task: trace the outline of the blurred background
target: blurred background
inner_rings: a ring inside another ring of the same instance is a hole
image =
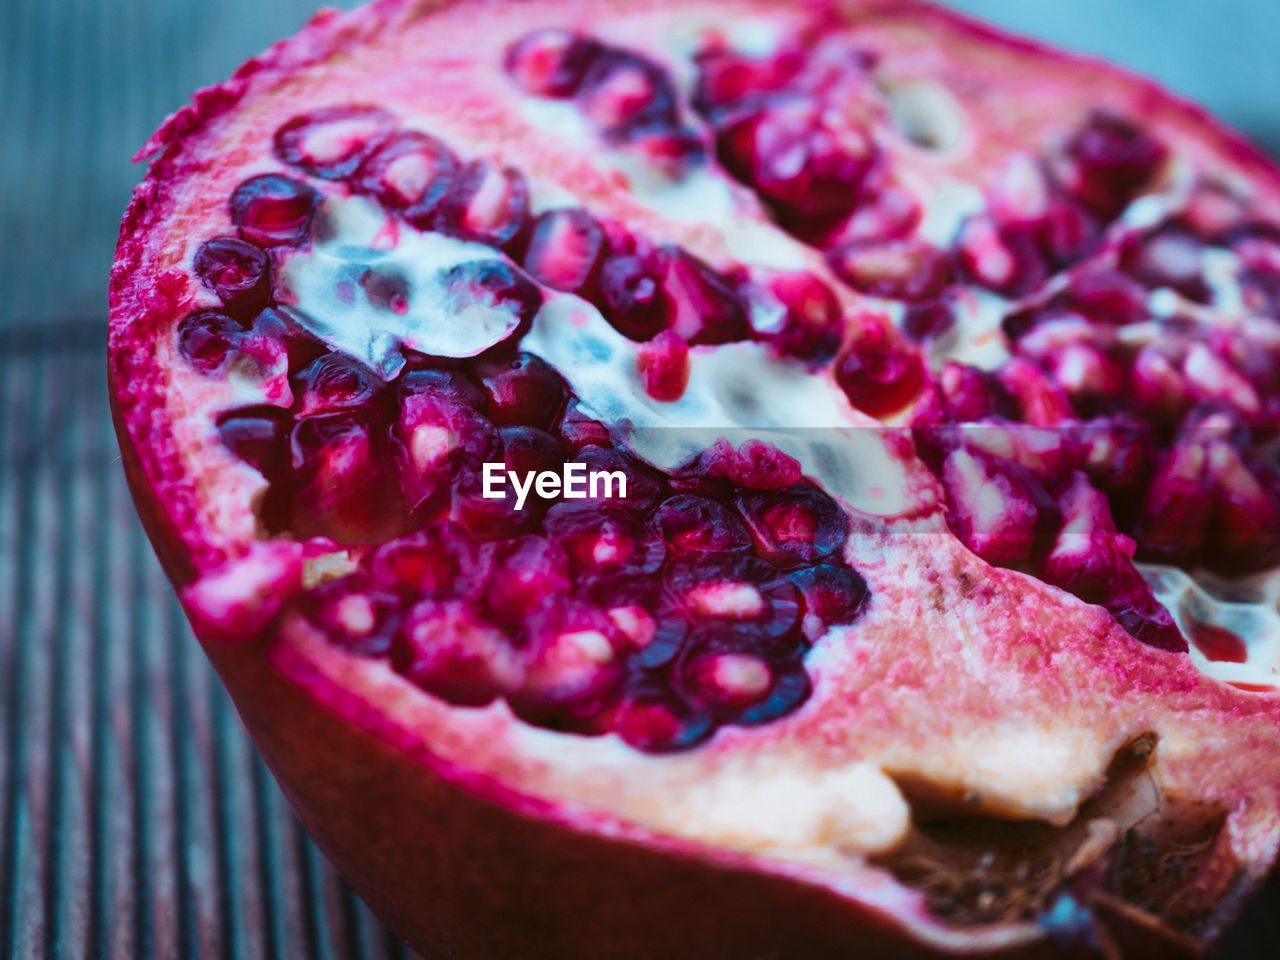
[[[128,160],[163,118],[200,87],[226,78],[241,61],[298,28],[317,5],[311,0],[0,0],[0,958],[145,957],[369,960],[410,956],[364,909],[308,842],[241,732],[233,710],[201,657],[136,521],[123,481],[107,409],[103,370],[107,281],[120,215],[142,171]],[[1198,101],[1280,155],[1280,5],[1272,0],[960,0],[953,5],[998,23],[1128,65]],[[1219,952],[1220,958],[1274,958],[1280,941],[1280,894],[1273,885]]]

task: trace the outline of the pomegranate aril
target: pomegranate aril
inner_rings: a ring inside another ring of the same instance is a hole
[[[1070,282],[1057,299],[1063,306],[1094,321],[1120,326],[1143,321],[1150,315],[1147,306],[1147,291],[1133,279],[1122,273],[1107,269],[1094,269],[1073,276]]]
[[[1012,227],[998,227],[990,218],[978,216],[967,219],[957,238],[956,256],[961,273],[971,282],[1006,297],[1019,298],[1037,289],[1048,278],[1049,270],[1032,237],[1023,229]]]
[[[606,247],[605,233],[597,220],[585,210],[578,208],[549,210],[539,215],[533,222],[526,251],[522,260],[524,268],[541,283],[559,290],[575,293],[584,293],[594,286],[597,269]]]
[[[1050,380],[1044,371],[1030,361],[1019,357],[1013,357],[1005,362],[996,372],[996,376],[1009,395],[1013,397],[1019,409],[1019,419],[1034,426],[1054,426],[1074,418],[1074,412],[1069,395],[1059,386]]]
[[[672,84],[664,72],[654,64],[636,55],[614,50],[608,50],[595,57],[586,72],[577,92],[577,102],[584,115],[593,121],[606,137],[617,138],[642,128],[675,127],[679,123]]]
[[[801,479],[802,472],[800,462],[770,443],[755,438],[744,441],[736,450],[728,440],[722,438],[701,454],[692,466],[692,471],[705,473],[708,477],[724,477],[739,487],[751,490],[775,490],[790,486]]]
[[[601,267],[599,278],[599,291],[603,315],[621,333],[633,340],[642,341],[650,339],[667,326],[675,309],[670,297],[663,287],[664,266],[652,259],[629,254],[606,257]]]
[[[304,611],[309,620],[324,632],[329,642],[349,653],[366,657],[381,657],[390,653],[400,620],[400,601],[396,596],[372,589],[358,577],[348,577],[322,585],[309,593],[304,600]]]
[[[490,545],[492,560],[483,594],[493,619],[517,628],[531,615],[546,604],[560,602],[570,587],[568,558],[563,548],[553,540],[533,534]]]
[[[522,658],[501,629],[485,620],[473,605],[463,600],[426,600],[414,606],[405,616],[392,651],[392,663],[396,670],[428,693],[458,706],[483,706],[519,688],[525,678]]]
[[[859,189],[876,150],[865,134],[809,99],[795,98],[769,104],[763,110],[719,131],[717,146],[721,160],[737,179],[755,188],[789,228],[819,229],[836,223],[852,211],[858,199]]]
[[[663,684],[655,682],[624,698],[613,717],[613,731],[625,742],[636,749],[651,753],[660,753],[684,751],[702,743],[714,733],[715,724],[710,712],[703,708],[690,705]]]
[[[488,397],[488,415],[497,424],[524,424],[545,428],[554,423],[564,407],[568,394],[564,380],[556,370],[540,358],[530,353],[520,353],[510,360],[498,360],[482,365],[479,371]]]
[[[884,417],[897,412],[915,400],[924,384],[925,376],[923,362],[918,351],[880,327],[868,326],[857,339],[852,342],[837,363],[834,378],[853,406],[874,417]]]
[[[269,306],[255,317],[250,327],[253,336],[279,343],[283,346],[288,357],[290,372],[299,372],[328,350],[323,344],[309,333],[288,310]]]
[[[663,250],[666,269],[662,284],[671,304],[670,327],[690,345],[725,343],[745,339],[750,335],[745,308],[729,281],[707,264],[676,246]]]
[[[274,153],[281,161],[319,178],[335,180],[347,178],[371,155],[392,132],[395,120],[388,112],[376,107],[360,105],[333,105],[294,117],[279,128],[273,139]]]
[[[841,551],[848,534],[848,519],[842,508],[821,490],[806,484],[798,484],[785,490],[742,494],[735,503],[751,530],[761,555],[780,565],[811,564]]]
[[[1102,238],[1101,229],[1095,217],[1080,205],[1062,195],[1055,195],[1049,202],[1048,208],[1043,218],[1032,226],[1031,233],[1038,248],[1053,269],[1061,269],[1079,261],[1095,252]]]
[[[920,240],[911,239],[889,241],[857,241],[829,251],[827,258],[834,272],[856,290],[869,296],[913,302],[935,299],[952,280],[951,262],[944,252]]]
[[[310,237],[312,222],[319,196],[315,189],[304,183],[290,177],[274,174],[265,174],[246,180],[237,187],[230,199],[231,218],[244,239],[260,246],[296,246],[305,243]]]
[[[1081,466],[1100,489],[1111,495],[1127,498],[1146,481],[1155,455],[1153,431],[1150,425],[1129,414],[1119,413],[1099,417],[1088,421],[1075,432],[1081,455]]]
[[[1168,156],[1164,146],[1126,119],[1097,111],[1089,117],[1067,146],[1067,155],[1074,163],[1073,182],[1069,185],[1094,213],[1108,221],[1117,216],[1128,202],[1155,174]]]
[[[228,310],[240,313],[253,313],[267,304],[271,297],[270,258],[260,247],[234,237],[216,237],[201,244],[195,255],[192,267],[204,286],[216,294]]]
[[[830,626],[850,624],[856,619],[861,610],[868,591],[866,582],[857,572],[846,566],[827,563],[788,572],[787,576],[799,591],[801,603],[801,625],[804,636],[811,642],[816,641]]]
[[[544,472],[558,472],[564,460],[564,454],[557,438],[548,432],[534,427],[517,425],[500,427],[499,434],[502,444],[506,469],[522,476]],[[529,497],[538,497],[537,489],[531,487]]]
[[[647,529],[638,518],[623,510],[613,507],[566,502],[554,504],[548,511],[543,524],[547,535],[563,546],[578,573],[583,576],[650,574],[662,564],[666,551],[663,541]]]
[[[366,563],[372,579],[385,588],[413,599],[472,595],[488,571],[487,558],[479,555],[463,531],[447,523],[437,525],[382,544],[370,556]]]
[[[524,92],[530,95],[553,98],[571,97],[578,90],[587,69],[602,50],[601,45],[592,39],[556,28],[543,28],[527,34],[509,47],[504,58],[504,68],[515,84]]]
[[[615,479],[612,498],[605,498],[605,483],[599,484],[598,497],[589,497],[582,503],[621,506],[637,514],[648,511],[652,506],[667,495],[668,489],[664,478],[634,456],[621,450],[589,445],[580,449],[572,461],[585,464],[587,477],[593,472],[620,474],[626,477],[627,497],[617,497],[619,486]]]
[[[700,554],[704,553],[723,554],[744,552],[750,549],[754,541],[738,516],[726,506],[712,499],[688,494],[677,494],[658,505],[653,514],[652,525],[673,552]]]
[[[179,325],[177,333],[178,349],[182,356],[198,370],[206,375],[222,370],[232,355],[237,352],[245,333],[244,327],[232,317],[216,311],[201,311],[186,317]]]
[[[523,509],[516,509],[517,495],[510,483],[503,484],[502,491],[504,495],[501,499],[485,496],[481,470],[478,465],[465,464],[457,470],[451,478],[450,491],[449,519],[464,529],[471,536],[479,540],[490,540],[513,537],[535,528],[542,516],[543,504],[538,498],[532,497],[525,501]]]
[[[466,239],[501,247],[511,242],[526,224],[529,212],[529,188],[523,174],[513,168],[485,160],[474,160],[464,165],[453,179],[432,220],[435,229]]]
[[[753,323],[756,332],[781,353],[801,359],[816,368],[825,364],[833,358],[838,350],[844,334],[844,321],[839,302],[831,288],[808,272],[787,272],[773,277],[768,284],[768,295],[777,302],[777,320],[764,330]],[[768,311],[772,304],[762,306]]]
[[[601,713],[616,694],[624,678],[619,653],[624,641],[614,624],[602,611],[592,605],[566,600],[545,608],[529,620],[525,628],[526,672],[523,687],[508,699],[517,715],[538,725],[584,733],[603,733]]]
[[[759,654],[795,645],[784,640],[794,631],[799,614],[798,593],[794,585],[769,563],[752,556],[739,554],[720,556],[691,556],[666,565],[664,581],[667,589],[691,623],[707,631],[714,642],[727,644],[734,649],[750,648]]]
[[[424,229],[428,227],[433,213],[450,186],[458,166],[457,161],[449,148],[435,138],[421,132],[408,130],[399,132],[386,141],[364,162],[359,171],[358,188],[376,198],[388,210],[404,210],[407,221]]]
[[[612,445],[608,429],[603,423],[586,415],[576,401],[570,400],[558,426],[562,447],[567,454],[575,454],[587,446],[611,447]]]
[[[681,398],[688,383],[690,372],[688,343],[672,330],[663,330],[652,339],[640,345],[637,351],[637,365],[641,383],[647,395],[660,402],[675,402]]]
[[[285,438],[289,432],[291,421],[287,412],[275,407],[240,408],[218,419],[218,434],[223,443],[231,452],[264,475],[270,481],[281,479],[286,462],[285,453]]]
[[[466,372],[462,370],[426,367],[406,370],[395,383],[402,403],[412,397],[425,396],[475,409],[483,408],[487,401],[486,394],[478,382]]]
[[[767,696],[774,684],[773,672],[767,660],[755,654],[732,652],[709,652],[693,657],[680,668],[681,685],[696,699],[710,708],[722,719],[730,719],[746,708],[756,704]]]
[[[812,684],[803,664],[794,658],[773,665],[773,684],[766,697],[735,714],[729,721],[738,726],[756,726],[771,722],[795,711],[808,699],[812,692]]]
[[[1275,468],[1255,461],[1242,453],[1227,440],[1217,439],[1208,448],[1208,468],[1213,478],[1215,502],[1207,533],[1202,559],[1205,565],[1223,574],[1238,574],[1273,566],[1280,557],[1280,477]]]
[[[1183,440],[1174,445],[1156,466],[1147,489],[1139,520],[1137,539],[1145,557],[1185,566],[1198,559],[1213,505],[1206,444],[1192,440]]]
[[[742,108],[745,100],[751,105],[757,105],[771,94],[783,90],[797,74],[803,64],[803,57],[798,50],[789,49],[768,56],[750,57],[733,51],[718,49],[697,54],[698,78],[692,99],[693,106],[703,115],[718,121],[727,107]]]
[[[973,552],[990,563],[1007,566],[1026,562],[1047,546],[1045,538],[1057,524],[1057,508],[1039,481],[1029,471],[1017,464],[995,460],[958,449],[949,454],[943,464],[941,474],[949,505],[947,520],[952,531]]]
[[[330,352],[319,357],[294,377],[294,389],[297,411],[300,416],[349,408],[369,407],[382,385],[374,373],[352,358],[344,354]]]
[[[327,536],[343,544],[378,543],[400,534],[404,521],[400,487],[392,462],[379,432],[362,414],[336,413],[303,418],[294,425],[290,440],[292,475],[290,505],[290,530],[298,537]]]
[[[943,299],[908,305],[903,314],[902,328],[907,337],[918,343],[940,337],[950,331],[955,324],[956,317],[952,307]]]

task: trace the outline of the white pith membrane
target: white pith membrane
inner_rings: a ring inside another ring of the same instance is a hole
[[[852,760],[837,751],[798,750],[796,730],[839,701],[839,675],[890,638],[897,609],[936,590],[930,574],[949,565],[1007,584],[1027,578],[977,561],[946,531],[931,488],[901,463],[875,422],[852,407],[827,370],[817,376],[754,341],[692,348],[690,386],[680,401],[660,404],[646,394],[637,375],[637,345],[612,328],[594,306],[577,297],[544,289],[546,300],[520,346],[559,369],[590,416],[628,427],[625,443],[642,457],[667,470],[722,436],[764,438],[799,459],[806,474],[849,507],[877,517],[921,513],[887,538],[851,536],[844,557],[868,581],[870,604],[853,627],[832,629],[804,658],[816,688],[810,705],[761,729],[721,728],[712,742],[685,754],[648,756],[613,736],[583,737],[549,731],[520,721],[501,698],[483,709],[446,706],[381,662],[344,654],[296,617],[271,655],[287,669],[316,682],[315,693],[341,712],[350,686],[404,731],[443,731],[430,749],[447,763],[502,781],[518,757],[520,791],[555,800],[566,819],[594,823],[603,812],[655,833],[814,869],[835,885],[856,877],[856,897],[919,923],[919,936],[943,944],[942,927],[919,892],[900,884],[869,859],[912,844],[914,807],[920,797],[984,814],[1065,826],[1105,783],[1111,759],[1151,727],[1146,710],[1098,697],[1092,717],[1041,713],[1030,724],[993,715],[959,722],[942,737],[924,724],[917,745],[887,737]],[[314,335],[390,377],[400,367],[400,346],[422,349],[437,323],[460,320],[439,309],[439,275],[453,264],[506,257],[492,248],[418,230],[339,190],[324,200],[329,231],[320,242],[283,258],[275,283],[297,299],[298,314]],[[592,150],[597,167],[626,176],[634,200],[660,217],[698,224],[742,265],[812,270],[812,251],[764,218],[747,190],[710,164],[674,180],[625,151],[603,149],[569,103],[525,98],[519,107],[529,124]],[[1280,686],[1280,571],[1255,575],[1245,585],[1257,602],[1225,602],[1221,579],[1145,564],[1140,571],[1186,632],[1190,621],[1221,626],[1246,642],[1247,663],[1210,662],[1192,643],[1190,661],[1211,678],[1261,686]],[[1006,357],[999,327],[1009,301],[980,290],[959,305],[956,328],[933,343],[927,358],[934,369],[949,358],[991,369]],[[941,123],[940,142],[953,143],[966,135],[949,93],[908,79],[891,87],[895,117],[921,137]],[[919,235],[945,247],[964,217],[982,208],[982,193],[972,185],[951,179],[914,190],[925,207]],[[982,686],[986,664],[975,648],[996,633],[995,617],[965,608],[936,622],[954,633],[954,668]],[[358,284],[338,297],[337,288],[366,266],[393,271],[409,280],[409,309],[401,315],[369,303]],[[683,90],[693,68],[687,57],[706,27],[696,16],[670,26],[666,51]],[[1185,201],[1186,180],[1173,176],[1161,194],[1138,199],[1122,218],[1132,224],[1155,222]],[[748,17],[728,31],[735,47],[757,53],[776,47],[786,23]],[[1159,755],[1177,758],[1201,748],[1205,730],[1192,718],[1160,729]],[[531,176],[532,210],[592,205],[570,186]],[[1227,315],[1240,303],[1231,254],[1209,265],[1217,309]],[[1035,583],[1027,603],[1044,596],[1087,626],[1110,617],[1057,589]],[[346,551],[308,560],[308,580],[318,582],[348,570]],[[1040,935],[1036,924],[1009,924],[990,933],[989,947]],[[625,17],[597,36],[625,47],[636,43]],[[1176,293],[1161,289],[1151,295],[1154,312],[1166,316],[1178,306]],[[434,132],[431,120],[400,117],[403,126]],[[882,310],[898,321],[902,306],[885,300]],[[240,402],[263,400],[237,384]],[[925,690],[913,709],[934,709]]]

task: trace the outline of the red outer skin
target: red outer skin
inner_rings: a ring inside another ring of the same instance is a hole
[[[393,746],[390,733],[343,717],[267,656],[272,625],[260,635],[229,643],[205,635],[200,638],[263,755],[321,848],[390,928],[430,957],[552,957],[556,958],[885,957],[935,956],[892,917],[829,886],[763,868],[747,858],[714,858],[688,844],[655,842],[632,830],[613,837],[538,815],[492,785],[474,783]],[[405,5],[403,0],[381,0],[357,19],[322,10],[299,34],[249,61],[227,82],[203,91],[165,122],[138,155],[159,154],[124,215],[111,287],[110,395],[126,473],[141,518],[169,577],[179,590],[230,557],[236,546],[207,537],[199,519],[199,492],[182,470],[148,338],[171,323],[192,293],[180,270],[145,271],[146,237],[168,212],[167,184],[190,174],[197,162],[181,153],[182,140],[236,107],[255,74],[289,70],[358,43],[364,31]],[[855,6],[859,19],[909,9],[924,30],[935,24],[1054,61],[1065,55],[997,32],[916,0],[875,0]],[[1190,105],[1174,103],[1156,86],[1132,81],[1230,155],[1257,180],[1280,192],[1280,175],[1254,148]],[[1187,945],[1117,924],[1112,931],[1131,957],[1174,957],[1188,953]],[[1018,957],[1081,956],[1080,951],[1044,940],[985,956]],[[420,14],[446,4],[418,4]],[[1239,908],[1234,897],[1223,914]]]

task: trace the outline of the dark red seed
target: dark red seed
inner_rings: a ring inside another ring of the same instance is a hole
[[[794,585],[771,564],[752,556],[740,554],[717,557],[702,555],[677,560],[667,565],[664,580],[667,590],[691,622],[730,649],[748,648],[753,652],[763,653],[793,646],[790,642],[780,642],[794,631],[799,616],[798,593]]]
[[[664,543],[631,514],[619,508],[565,501],[557,504],[548,509],[544,524],[547,534],[563,545],[577,571],[584,576],[650,574],[660,566],[666,555]]]
[[[472,160],[460,169],[439,204],[433,223],[436,229],[466,239],[501,247],[513,240],[527,221],[529,213],[529,189],[524,175],[514,168],[501,166],[486,160]]]
[[[1048,266],[1030,234],[1020,227],[999,227],[987,217],[968,217],[956,240],[956,260],[962,274],[969,282],[1010,298],[1022,297],[1040,287],[1049,275]]]
[[[781,273],[769,282],[769,291],[781,307],[779,319],[766,329],[756,328],[756,332],[782,353],[803,360],[816,367],[826,363],[836,355],[844,334],[843,316],[839,302],[831,288],[808,272]]]
[[[610,51],[594,58],[577,91],[577,102],[584,115],[590,119],[610,138],[625,136],[628,132],[651,127],[673,127],[678,124],[673,87],[666,74],[654,64],[636,55],[617,51]]]
[[[546,431],[533,427],[514,425],[500,428],[499,433],[502,443],[506,468],[521,475],[546,471],[559,472],[564,459],[564,454],[557,438]],[[531,490],[530,497],[537,497],[537,493]]]
[[[266,174],[246,180],[237,187],[230,200],[231,219],[244,239],[261,246],[295,246],[305,243],[310,235],[312,222],[319,195],[311,186],[292,178],[275,174]]]
[[[344,354],[331,352],[316,359],[293,378],[296,410],[300,416],[368,405],[382,385],[376,376],[359,362]]]
[[[619,488],[616,482],[611,486],[615,496],[611,498],[604,497],[605,484],[601,483],[597,492],[601,495],[595,498],[589,497],[583,502],[620,506],[637,513],[645,512],[669,493],[664,478],[633,455],[620,450],[589,445],[580,450],[572,461],[584,463],[588,475],[593,472],[625,476],[627,495],[624,499],[615,497]]]
[[[1080,199],[1097,215],[1107,221],[1117,216],[1128,202],[1155,174],[1168,155],[1165,147],[1130,121],[1105,112],[1094,112],[1067,145],[1067,153],[1075,165],[1075,181],[1071,186]]]
[[[839,505],[816,487],[803,484],[780,491],[742,494],[735,503],[751,530],[761,555],[779,565],[812,564],[840,551],[848,534],[848,519]]]
[[[650,339],[667,326],[674,313],[674,305],[662,285],[664,270],[662,265],[634,255],[622,255],[605,258],[600,271],[599,288],[604,316],[615,328],[632,340],[641,341]]]
[[[835,378],[854,406],[873,417],[884,417],[901,410],[917,397],[924,383],[923,361],[916,349],[892,337],[888,332],[875,327],[867,327],[859,339],[852,342],[837,364]]]
[[[527,647],[525,681],[519,693],[508,698],[513,710],[522,718],[542,726],[585,733],[602,733],[603,711],[615,696],[623,679],[621,655],[625,640],[610,619],[596,606],[570,600],[545,606],[527,622],[524,632]]]
[[[690,345],[727,343],[745,339],[751,334],[744,306],[728,279],[707,264],[678,247],[669,247],[661,251],[667,267],[662,283],[671,305],[670,328]]]
[[[313,336],[287,308],[268,307],[259,313],[254,319],[250,329],[255,336],[281,344],[285,349],[289,362],[289,370],[296,373],[327,351],[326,346]]]
[[[271,293],[269,257],[261,248],[234,237],[216,237],[201,244],[195,255],[192,267],[204,286],[214,292],[228,309],[238,312],[255,312],[268,303]]]
[[[700,53],[695,59],[699,70],[697,85],[692,99],[695,109],[707,116],[714,116],[727,106],[740,104],[744,101],[754,103],[785,88],[803,66],[804,58],[800,50],[791,49],[771,56],[755,58],[724,50]]]
[[[658,505],[654,512],[652,525],[673,552],[698,554],[705,553],[723,554],[744,552],[750,549],[753,541],[741,520],[732,510],[712,499],[688,494],[677,494]]]
[[[920,240],[910,239],[893,241],[856,241],[830,251],[826,257],[834,272],[858,291],[870,296],[913,302],[935,299],[952,280],[951,262],[944,252]]]
[[[754,187],[788,224],[818,223],[833,224],[848,214],[857,202],[860,187],[876,150],[864,133],[808,99],[797,98],[770,104],[762,111],[722,130],[718,139],[718,151],[727,168],[738,179]]]
[[[273,140],[274,152],[278,159],[313,176],[334,180],[346,178],[355,172],[392,132],[395,120],[388,112],[377,107],[345,104],[325,107],[292,118],[278,129]]]
[[[394,637],[400,623],[400,605],[397,597],[368,587],[357,577],[347,577],[323,584],[308,593],[303,603],[303,610],[308,619],[323,631],[329,641],[346,652],[365,657],[384,657],[391,651]]]
[[[852,623],[860,612],[868,592],[866,582],[857,572],[843,565],[822,564],[789,572],[788,577],[800,591],[802,631],[812,643],[832,626]]]
[[[360,167],[358,182],[359,189],[373,196],[388,210],[406,210],[406,219],[415,225],[425,228],[440,201],[447,191],[457,170],[457,161],[449,148],[435,138],[421,132],[409,130],[397,133],[380,146]]]
[[[598,221],[582,208],[549,210],[539,215],[533,222],[527,249],[523,259],[523,266],[537,280],[556,289],[576,293],[583,292],[594,284],[597,270],[606,245],[605,234]]]
[[[570,400],[559,426],[562,447],[567,454],[574,454],[588,446],[611,447],[612,443],[608,430],[603,423],[586,415],[575,401]]]
[[[1212,301],[1212,292],[1204,278],[1203,243],[1189,232],[1175,227],[1168,227],[1142,238],[1132,238],[1122,251],[1121,265],[1130,275],[1149,288],[1172,288],[1195,302],[1206,303]]]
[[[524,681],[524,668],[521,657],[502,630],[482,617],[474,605],[464,600],[428,600],[414,606],[406,615],[392,649],[392,664],[398,672],[429,693],[455,705],[482,706],[518,689]]]
[[[488,572],[488,560],[478,555],[464,531],[445,523],[381,544],[367,563],[373,580],[385,588],[413,599],[472,595]]]
[[[401,534],[404,521],[400,488],[392,460],[380,434],[363,415],[350,413],[335,413],[303,418],[295,424],[289,441],[292,471],[291,530],[297,537],[327,536],[343,544],[378,543]]]
[[[521,352],[513,359],[492,362],[481,367],[482,382],[488,397],[488,414],[496,424],[524,424],[545,428],[554,423],[564,406],[568,395],[564,380],[556,370],[536,355]]]
[[[613,719],[613,729],[622,740],[634,748],[650,753],[667,753],[689,749],[705,741],[714,733],[715,725],[710,713],[704,708],[692,706],[663,685],[653,683],[623,698]]]
[[[484,591],[487,606],[494,620],[519,628],[528,617],[547,604],[562,602],[562,597],[570,588],[568,558],[562,546],[554,540],[534,535],[527,535],[492,545],[492,563]]]
[[[937,338],[948,332],[955,325],[955,315],[950,305],[942,299],[909,305],[904,312],[902,323],[903,332],[913,341],[920,342]]]
[[[662,330],[653,339],[640,345],[637,351],[637,365],[641,383],[647,395],[661,402],[676,402],[683,396],[690,376],[689,345],[677,334],[670,330]]]
[[[287,412],[275,407],[241,408],[221,417],[218,422],[219,437],[229,450],[272,481],[281,478],[285,464],[285,438],[289,432],[291,421]]]
[[[603,47],[595,41],[562,29],[544,28],[527,34],[508,48],[504,60],[504,66],[509,76],[522,91],[535,96],[562,98],[572,96],[577,90],[587,69]]]
[[[245,334],[244,327],[228,315],[215,311],[201,311],[186,317],[178,326],[178,348],[183,357],[202,373],[210,374],[221,370],[233,353],[237,352]]]

